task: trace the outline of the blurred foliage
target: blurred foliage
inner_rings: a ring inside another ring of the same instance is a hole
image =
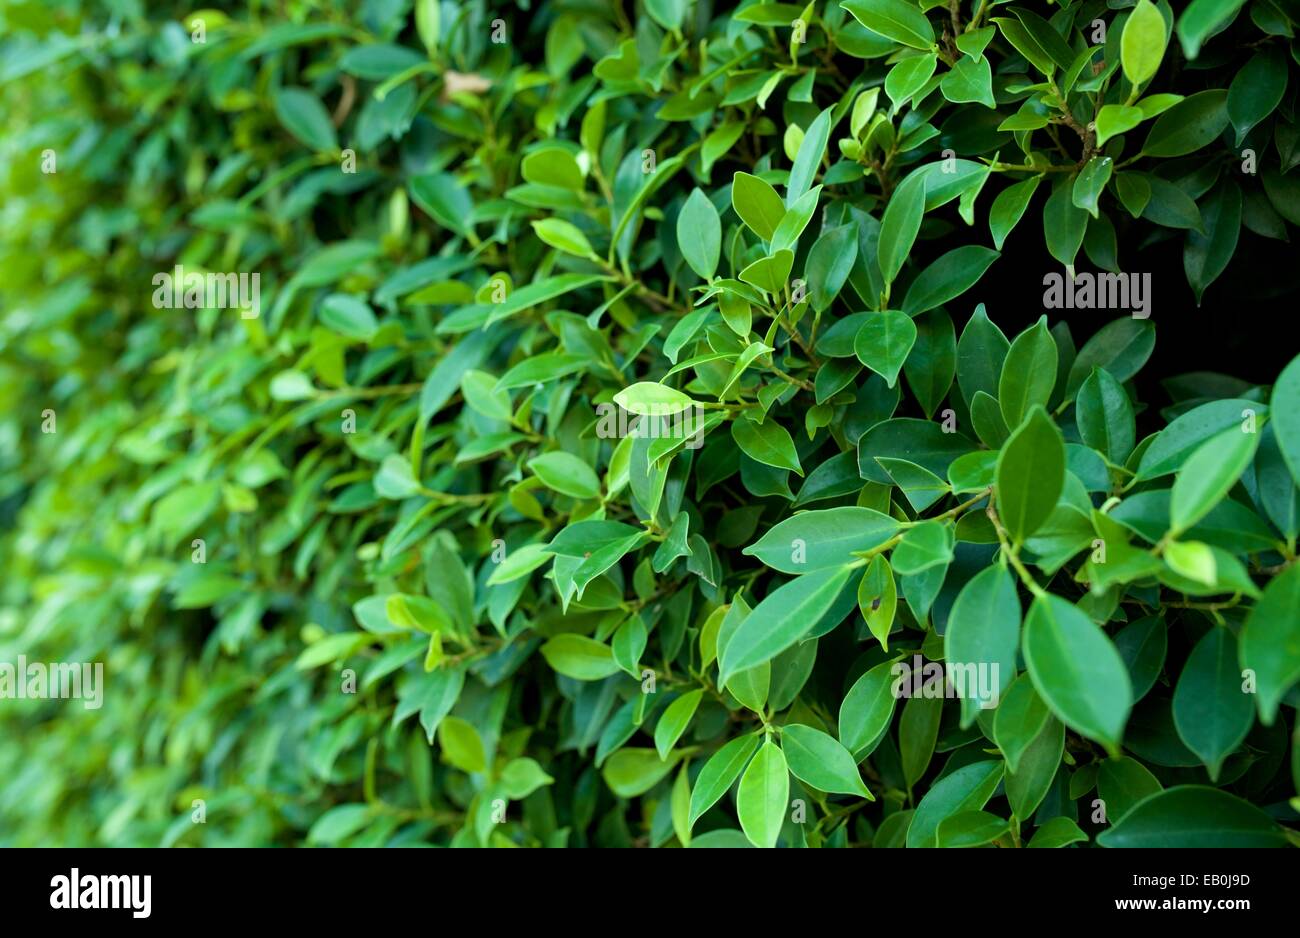
[[[1295,683],[1300,676],[1300,359],[1270,387],[1215,373],[1162,376],[1169,400],[1138,401],[1132,382],[1174,310],[1078,300],[1015,336],[997,328],[999,279],[1081,272],[1139,278],[1117,246],[1178,240],[1197,301],[1238,257],[1239,233],[1286,240],[1300,219],[1296,6],[1291,0],[1025,3],[882,0],[775,4],[306,0],[199,11],[172,2],[0,2],[0,562],[0,661],[104,662],[105,702],[0,699],[0,845],[854,845],[1284,844],[1296,839]],[[999,706],[891,693],[895,662],[994,663]],[[226,306],[159,308],[158,275],[186,271],[259,275],[260,316]],[[703,445],[608,432],[607,416],[699,412]],[[1060,268],[1026,271],[999,252],[1042,242]]]

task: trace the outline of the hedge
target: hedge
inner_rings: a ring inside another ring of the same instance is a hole
[[[1185,323],[1201,303],[1232,323],[1244,284],[1296,285],[1286,252],[1300,218],[1296,5],[1280,0],[1018,2],[878,0],[809,3],[319,0],[197,11],[174,3],[74,2],[0,8],[1,292],[0,662],[102,663],[102,699],[16,699],[28,672],[0,670],[0,845],[805,846],[809,847],[1299,845],[1300,357],[1274,329],[1251,359],[1188,372],[1155,344],[1206,345]]]

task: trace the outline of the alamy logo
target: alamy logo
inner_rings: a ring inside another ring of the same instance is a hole
[[[226,308],[238,308],[245,319],[254,319],[260,316],[260,273],[224,273],[185,271],[182,265],[177,265],[172,272],[159,272],[150,280],[155,289],[152,299],[155,308],[219,309]]]
[[[891,666],[891,674],[895,678],[890,690],[896,699],[917,697],[926,698],[966,698],[978,701],[982,710],[997,708],[1000,695],[1000,666],[996,663],[925,662],[921,654],[914,654],[911,664],[901,659]]]
[[[30,662],[21,654],[16,663],[0,662],[0,699],[81,699],[86,710],[98,710],[103,704],[103,663],[54,663]]]
[[[81,875],[78,868],[73,867],[69,876],[59,875],[52,878],[50,884],[52,888],[50,903],[52,909],[130,909],[134,918],[141,919],[150,917],[151,911],[151,875]]]
[[[1151,311],[1151,273],[1077,273],[1072,278],[1054,272],[1044,275],[1043,282],[1045,288],[1042,304],[1049,309],[1107,309],[1131,311],[1133,319],[1148,319]]]

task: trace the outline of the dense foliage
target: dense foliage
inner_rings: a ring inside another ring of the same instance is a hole
[[[1139,394],[1157,337],[1180,327],[1147,251],[1175,240],[1196,302],[1236,263],[1246,238],[1286,240],[1300,222],[1296,4],[1287,0],[1017,2],[904,0],[785,3],[307,0],[223,12],[121,0],[1,3],[0,458],[0,661],[103,662],[104,702],[0,699],[0,844],[312,844],[818,846],[1286,845],[1297,838],[1300,647],[1300,358],[1266,385],[1217,372],[1160,374],[1159,398]],[[209,296],[175,303],[157,277],[187,271],[260,275],[258,316]],[[1012,281],[1042,284],[1043,308],[1027,319],[1002,299]]]

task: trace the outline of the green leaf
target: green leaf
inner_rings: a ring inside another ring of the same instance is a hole
[[[781,747],[788,762],[790,772],[805,783],[822,792],[859,795],[873,801],[874,797],[863,782],[852,754],[834,738],[814,728],[800,724],[786,724],[781,731]]]
[[[1097,791],[1104,804],[1108,822],[1112,824],[1117,823],[1135,806],[1148,797],[1162,790],[1162,785],[1150,771],[1134,758],[1125,757],[1108,759],[1101,763],[1097,779]]]
[[[732,189],[732,204],[737,214],[746,225],[765,241],[770,241],[785,212],[785,206],[772,186],[758,177],[744,172],[736,172],[733,178]]]
[[[1142,85],[1154,76],[1163,58],[1168,36],[1164,19],[1156,5],[1148,0],[1139,0],[1123,27],[1120,46],[1122,67],[1125,75],[1133,85]]]
[[[1062,816],[1057,816],[1040,825],[1025,847],[1031,848],[1061,848],[1076,843],[1087,843],[1089,838],[1072,819]]]
[[[1270,412],[1272,416],[1272,424],[1281,455],[1296,483],[1300,486],[1300,355],[1292,360],[1282,372],[1275,383],[1270,401]]]
[[[1116,848],[1174,848],[1207,847],[1223,848],[1280,847],[1287,845],[1287,839],[1280,826],[1261,810],[1226,792],[1200,785],[1182,785],[1155,793],[1137,804],[1116,823],[1098,835],[1097,841],[1101,846]]]
[[[833,125],[832,110],[828,108],[820,112],[808,127],[804,135],[790,172],[785,202],[787,206],[792,205],[810,190],[817,171],[821,164]]]
[[[858,359],[867,367],[884,378],[891,389],[896,384],[899,373],[916,340],[917,332],[916,325],[910,316],[899,311],[886,310],[869,315],[854,338],[854,351]]]
[[[899,749],[904,780],[909,790],[925,773],[933,756],[943,709],[943,697],[917,695],[908,698],[904,704],[899,726]]]
[[[1252,461],[1259,443],[1259,433],[1247,432],[1245,427],[1232,427],[1203,442],[1193,451],[1176,475],[1170,500],[1170,529],[1173,534],[1178,534],[1190,528],[1226,496]]]
[[[957,347],[957,381],[963,397],[969,405],[977,392],[982,391],[991,396],[996,396],[1000,375],[1010,344],[1001,330],[989,320],[983,304],[979,304],[964,328]]]
[[[1093,157],[1076,176],[1071,195],[1073,206],[1086,210],[1096,219],[1099,213],[1098,202],[1112,173],[1113,161],[1110,157]]]
[[[1123,387],[1108,371],[1095,367],[1080,387],[1076,399],[1076,423],[1083,443],[1101,453],[1113,464],[1123,465],[1134,448],[1136,441],[1136,423],[1131,401]]]
[[[907,531],[892,554],[892,570],[904,576],[917,574],[936,566],[948,564],[952,560],[954,548],[953,525],[935,520],[919,522]]]
[[[721,243],[721,225],[717,210],[701,189],[694,188],[677,217],[676,232],[678,245],[683,257],[694,272],[705,280],[711,279],[717,270]]]
[[[844,565],[855,560],[854,552],[869,550],[885,542],[901,529],[900,523],[888,515],[866,508],[844,506],[830,509],[802,511],[774,525],[755,543],[744,549],[743,553],[755,557],[771,568],[787,574],[803,574]]]
[[[719,649],[721,684],[727,684],[731,676],[769,661],[808,633],[831,608],[852,572],[848,565],[809,573],[795,578],[772,591],[744,618],[729,641]]]
[[[759,463],[781,469],[792,470],[802,477],[803,473],[792,437],[786,429],[770,419],[761,424],[741,417],[731,421],[731,435],[741,451]]]
[[[897,593],[891,566],[883,555],[878,555],[871,560],[859,584],[858,593],[859,608],[872,634],[880,643],[883,649],[887,650],[889,636],[896,613]]]
[[[1226,108],[1229,119],[1236,132],[1236,142],[1239,147],[1249,132],[1277,108],[1282,99],[1288,85],[1288,68],[1281,50],[1266,46],[1255,54],[1233,78],[1228,93]]]
[[[334,151],[338,149],[337,135],[328,113],[319,99],[309,91],[298,88],[280,88],[272,93],[274,109],[280,122],[299,142],[316,151]]]
[[[1214,141],[1228,125],[1227,91],[1223,89],[1210,89],[1187,97],[1159,116],[1149,132],[1141,154],[1150,157],[1179,157],[1198,150]]]
[[[656,382],[639,382],[628,387],[614,395],[614,402],[631,413],[654,417],[675,415],[698,405],[691,397],[675,389]]]
[[[1300,680],[1300,565],[1293,564],[1268,584],[1259,600],[1251,610],[1241,635],[1241,665],[1253,672],[1261,722],[1270,727],[1275,722],[1280,702],[1289,689]]]
[[[768,739],[753,757],[740,781],[737,799],[737,813],[744,834],[756,847],[774,848],[783,824],[789,798],[789,773],[785,755],[777,744]]]
[[[594,257],[594,251],[589,241],[580,229],[573,225],[558,219],[545,219],[531,222],[532,226],[539,239],[548,245],[569,254],[581,257]]]
[[[619,798],[630,799],[643,795],[665,778],[672,770],[679,759],[679,754],[666,761],[661,759],[654,749],[626,747],[611,754],[602,766],[602,775],[611,791]]]
[[[1184,667],[1173,696],[1173,718],[1180,738],[1207,766],[1211,779],[1217,781],[1225,758],[1240,746],[1253,725],[1255,708],[1249,696],[1242,691],[1242,677],[1239,669],[1237,640],[1225,627],[1214,627],[1196,644]]]
[[[1008,187],[998,194],[989,210],[989,225],[996,250],[1001,251],[1007,237],[1024,214],[1043,177],[1039,175],[1030,177]]]
[[[1042,735],[1052,718],[1050,710],[1034,688],[1032,680],[1027,674],[1022,674],[1013,681],[994,713],[993,726],[993,737],[1005,759],[1008,772],[1017,772],[1022,757],[1032,743]]]
[[[577,499],[590,499],[600,496],[600,482],[594,470],[578,457],[569,453],[556,451],[540,455],[530,460],[526,466],[550,489]]]
[[[551,638],[541,647],[541,653],[553,670],[568,677],[584,681],[594,681],[603,679],[619,671],[619,665],[615,662],[610,647],[585,636],[565,633]]]
[[[936,846],[951,848],[968,848],[984,846],[996,840],[1006,834],[1009,828],[1008,821],[987,812],[977,810],[962,812],[952,815],[940,822],[936,834]]]
[[[1025,820],[1031,818],[1046,796],[1059,769],[1064,748],[1064,728],[1059,720],[1049,719],[1046,726],[1025,748],[1015,770],[1008,769],[1004,782],[1007,798],[1016,819]]]
[[[1019,334],[1008,349],[998,382],[997,397],[1007,429],[1017,429],[1035,405],[1046,406],[1055,385],[1057,368],[1057,349],[1044,316],[1032,327]]]
[[[918,804],[906,835],[906,846],[913,847],[936,847],[938,827],[943,820],[958,813],[982,809],[992,796],[1003,776],[1003,763],[998,760],[985,760],[965,765],[940,779],[931,787]]]
[[[866,28],[880,35],[913,48],[928,50],[935,46],[935,33],[928,20],[915,3],[904,0],[843,0],[840,5]]]
[[[1021,544],[1044,524],[1052,513],[1065,483],[1066,457],[1064,442],[1060,431],[1042,408],[1035,406],[1027,419],[1011,436],[1003,447],[997,461],[995,490],[996,508],[1003,524],[1014,543]]]
[[[710,757],[701,770],[690,796],[689,824],[692,828],[696,821],[724,796],[749,762],[750,758],[758,748],[761,738],[757,733],[730,740]]]
[[[843,699],[838,716],[839,738],[845,748],[856,756],[865,757],[867,749],[880,738],[892,721],[898,698],[893,691],[895,671],[893,662],[886,661],[865,672],[853,685]]]
[[[879,240],[879,265],[886,285],[892,283],[910,252],[919,230],[925,208],[927,177],[922,171],[913,171],[895,190],[882,216]]]
[[[1108,104],[1101,108],[1095,121],[1096,143],[1100,147],[1112,138],[1123,134],[1139,125],[1146,117],[1140,108],[1122,105]]]
[[[965,245],[945,253],[919,274],[909,287],[903,302],[903,309],[910,315],[915,316],[941,305],[959,296],[974,285],[999,256],[998,252],[979,245]]]
[[[1069,179],[1056,183],[1044,206],[1043,215],[1043,230],[1047,249],[1052,256],[1068,269],[1073,267],[1077,253],[1082,244],[1087,227],[1088,213],[1073,202],[1073,186]]]
[[[858,245],[858,233],[855,225],[848,224],[825,230],[810,250],[805,270],[810,301],[814,310],[822,312],[828,309],[848,279],[857,257]]]
[[[531,183],[550,186],[573,191],[580,191],[584,184],[583,175],[576,158],[565,147],[555,146],[546,146],[529,152],[521,161],[520,172],[524,179]]]
[[[989,108],[996,108],[996,102],[993,95],[991,66],[985,57],[978,60],[968,57],[962,57],[943,78],[940,83],[940,91],[947,100],[956,103],[980,103]]]
[[[886,77],[885,90],[896,112],[902,104],[927,85],[936,70],[938,58],[933,52],[904,57],[892,67]]]
[[[966,727],[973,723],[982,707],[996,706],[1001,694],[1014,677],[1020,640],[1021,609],[1013,577],[1004,567],[994,565],[980,572],[963,586],[952,607],[944,637],[945,661],[950,674],[960,668],[965,682],[960,700],[961,726]]]
[[[412,178],[407,185],[411,198],[423,211],[448,230],[464,235],[468,230],[468,222],[473,211],[473,205],[469,193],[450,175],[443,173],[428,173]]]
[[[438,728],[438,737],[443,756],[451,765],[467,773],[478,773],[487,770],[487,761],[484,746],[478,732],[473,725],[460,718],[449,716],[442,720]]]
[[[655,745],[661,759],[667,759],[669,752],[687,729],[698,707],[703,694],[703,689],[697,689],[681,695],[667,707],[656,725],[654,736]]]
[[[1176,27],[1186,58],[1190,60],[1197,58],[1201,45],[1208,38],[1233,17],[1243,5],[1246,0],[1192,0],[1179,17]]]
[[[1023,652],[1027,668],[1035,688],[1056,717],[1081,735],[1099,742],[1113,752],[1117,751],[1132,703],[1132,690],[1126,669],[1111,639],[1073,604],[1057,596],[1042,594],[1035,599],[1026,618],[1023,639]]]

